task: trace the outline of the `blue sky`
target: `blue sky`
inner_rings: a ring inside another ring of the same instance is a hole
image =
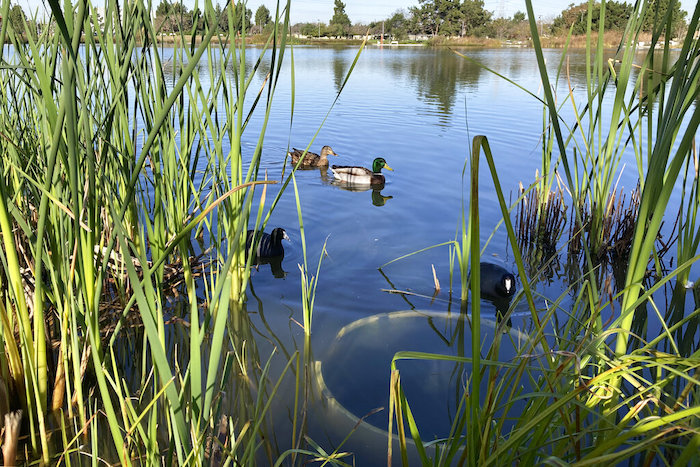
[[[398,9],[405,9],[410,6],[418,5],[418,0],[344,0],[346,7],[346,12],[353,23],[367,23],[371,21],[385,19]],[[291,18],[293,23],[302,22],[313,22],[320,21],[327,24],[333,14],[334,0],[292,0]],[[571,3],[579,4],[585,0],[533,0],[533,7],[536,15],[546,19],[551,19],[556,16]],[[485,8],[498,16],[510,17],[518,10],[525,11],[525,0],[484,0]],[[35,11],[38,7],[41,13],[44,9],[42,0],[16,0],[27,12]],[[248,8],[254,11],[263,3],[270,11],[274,11],[276,0],[248,0]],[[681,7],[691,14],[696,2],[692,0],[681,0]],[[190,9],[194,4],[194,0],[182,0]],[[161,0],[152,0],[156,6]],[[99,4],[101,0],[93,0],[93,3]],[[226,0],[218,0],[222,5]],[[629,4],[634,0],[627,0]]]

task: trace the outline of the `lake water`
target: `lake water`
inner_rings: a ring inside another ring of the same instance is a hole
[[[376,269],[388,261],[429,246],[454,239],[468,198],[462,175],[474,135],[483,134],[489,138],[504,189],[515,196],[519,182],[530,185],[541,162],[542,105],[517,87],[444,49],[369,47],[363,52],[347,84],[310,150],[317,152],[327,143],[340,155],[330,163],[369,166],[375,157],[382,156],[395,171],[386,173],[387,182],[381,193],[349,191],[333,184],[331,171],[308,170],[297,173],[310,259],[314,264],[327,238],[328,257],[323,262],[316,304],[319,327],[327,313],[335,320],[354,319],[407,306],[405,299],[380,291],[387,288],[407,289],[426,295],[433,295],[432,263],[445,290],[448,284],[448,250],[446,246],[390,265],[380,274]],[[283,75],[265,141],[261,166],[272,179],[280,179],[287,146],[304,148],[322,123],[355,56],[358,49],[301,47],[294,49],[296,89],[295,112],[291,132],[289,122],[290,88]],[[264,270],[255,275],[253,283],[262,296],[274,299],[291,294],[298,301],[298,264],[301,255],[294,195],[290,190],[274,213],[269,228],[285,226],[293,241],[286,249],[284,268],[290,275],[284,280],[276,280]],[[528,49],[469,51],[469,55],[506,75],[536,93],[539,83],[534,53]],[[484,244],[501,217],[493,187],[484,161],[480,187],[482,240]],[[484,256],[511,265],[504,233],[499,231],[487,248]],[[252,151],[257,128],[252,128],[247,148]],[[560,51],[551,51],[550,59],[555,62]]]
[[[340,157],[331,159],[331,164],[371,166],[372,159],[381,155],[395,171],[386,173],[386,186],[380,191],[350,191],[333,183],[330,170],[304,170],[297,173],[310,267],[313,271],[325,241],[328,254],[322,263],[316,295],[309,360],[313,380],[317,381],[309,413],[309,435],[327,450],[344,439],[358,419],[380,405],[386,409],[370,416],[342,449],[355,452],[357,465],[386,464],[387,394],[390,358],[401,349],[469,356],[469,326],[459,319],[459,278],[455,271],[454,300],[449,294],[449,250],[446,245],[403,259],[379,270],[379,266],[407,254],[454,239],[469,198],[463,173],[473,135],[487,135],[506,196],[515,199],[519,182],[529,186],[541,164],[542,104],[526,92],[446,49],[367,46],[310,150],[318,153],[323,145],[330,145]],[[357,48],[299,47],[294,48],[295,86],[294,117],[290,128],[291,91],[290,60],[286,61],[265,139],[261,166],[271,179],[281,179],[287,147],[305,148],[322,124],[357,53]],[[294,190],[289,188],[274,212],[266,230],[283,226],[293,241],[285,245],[284,278],[275,277],[267,264],[253,272],[247,306],[262,361],[276,348],[281,357],[273,359],[273,378],[286,362],[284,356],[303,348],[302,313],[299,263],[303,263]],[[447,435],[464,380],[464,369],[455,365],[422,363],[402,363],[409,400],[416,403],[416,415],[425,440]],[[464,50],[460,51],[542,96],[534,51],[529,49]],[[280,452],[290,447],[294,378],[288,376],[275,400],[271,418]],[[486,164],[483,158],[480,183],[481,237],[483,246],[502,217]],[[484,259],[516,269],[501,227],[485,246]],[[568,285],[565,272],[556,270],[550,279],[534,285],[541,295],[555,300]],[[526,304],[519,303],[512,321],[512,332],[516,339],[526,340],[530,324]],[[570,53],[571,83],[578,96],[583,92],[583,51]],[[619,185],[628,193],[636,184],[635,162],[631,153]],[[254,151],[260,117],[252,121],[243,151]],[[441,284],[442,291],[433,299],[432,265]],[[548,63],[558,64],[561,50],[546,51]],[[483,316],[495,318],[495,306],[484,301]],[[388,294],[387,289],[410,291],[415,295]],[[558,88],[563,97],[568,85],[562,77]],[[565,309],[574,298],[566,296],[560,305]],[[493,332],[493,325],[485,325],[484,339]],[[570,105],[561,113],[571,117]],[[272,186],[268,199],[280,188]]]

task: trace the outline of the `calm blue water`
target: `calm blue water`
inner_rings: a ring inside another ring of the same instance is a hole
[[[382,206],[373,205],[372,192],[351,192],[332,185],[316,170],[297,174],[310,256],[315,259],[327,237],[329,257],[323,263],[317,303],[320,309],[334,302],[336,312],[355,317],[395,309],[390,304],[403,299],[388,296],[379,289],[390,287],[376,267],[405,254],[454,239],[467,200],[462,174],[469,152],[471,137],[477,134],[488,135],[505,190],[516,192],[519,181],[530,184],[540,163],[541,105],[529,95],[448,51],[417,48],[386,49],[370,48],[364,51],[348,83],[311,148],[318,152],[323,144],[331,145],[340,156],[331,163],[369,166],[374,157],[383,156],[395,171],[387,173],[387,184],[380,194],[387,198]],[[286,146],[305,147],[320,126],[357,51],[353,48],[310,48],[295,48],[296,98],[293,125],[289,130],[290,91],[283,77],[265,141],[262,165],[272,178],[280,177]],[[448,285],[447,248],[442,248],[396,263],[385,270],[395,287],[432,295],[432,274],[429,265],[434,264],[442,284]],[[474,51],[474,57],[500,70],[536,93],[539,82],[532,52],[517,50]],[[269,226],[285,226],[294,240],[284,266],[296,277],[299,252],[296,211],[293,193],[286,193]],[[481,221],[484,243],[501,216],[486,165],[482,166]],[[508,262],[508,254],[503,235],[495,236],[485,254]],[[270,283],[276,291],[284,287],[277,280]],[[353,303],[353,307],[338,307],[337,303]],[[256,281],[264,283],[261,273]]]
[[[398,350],[416,350],[468,356],[471,343],[458,322],[444,313],[459,314],[459,278],[456,270],[452,305],[450,293],[450,260],[447,245],[405,258],[379,270],[380,266],[399,257],[454,239],[469,201],[463,174],[473,135],[486,134],[493,151],[500,181],[508,199],[515,200],[519,182],[526,186],[533,182],[541,164],[542,104],[526,92],[445,49],[368,47],[362,54],[336,104],[331,108],[357,52],[357,48],[295,47],[294,52],[295,83],[294,112],[291,128],[291,56],[287,56],[264,142],[262,167],[271,179],[281,179],[287,147],[304,148],[321,128],[310,149],[318,153],[323,145],[329,145],[340,155],[331,164],[370,166],[374,157],[383,156],[395,171],[386,173],[387,182],[381,192],[348,190],[334,184],[329,170],[304,170],[297,173],[310,267],[313,272],[325,241],[328,253],[321,266],[314,311],[310,354],[314,378],[320,381],[312,398],[308,433],[318,441],[340,442],[353,427],[355,421],[373,408],[387,405],[390,357]],[[253,274],[247,307],[255,327],[258,350],[264,360],[275,347],[283,356],[303,347],[300,275],[297,264],[303,262],[294,190],[290,187],[273,213],[267,231],[278,226],[284,227],[293,241],[285,245],[284,278],[275,278],[266,264]],[[425,366],[425,362],[413,368],[404,365],[407,386],[413,386],[419,424],[425,428],[424,439],[447,435],[464,380],[463,369],[452,365]],[[485,246],[484,258],[516,270],[503,227],[490,237],[502,217],[486,162],[482,157],[480,186],[481,242]],[[463,52],[542,97],[534,52],[528,49],[464,50]],[[355,451],[359,465],[386,463],[386,436],[365,425],[344,449]],[[287,378],[276,401],[272,417],[281,448],[291,439],[289,414],[292,404],[294,378]],[[569,284],[564,272],[556,270],[550,279],[534,285],[540,296],[556,300]],[[582,51],[570,53],[572,89],[579,98],[585,94]],[[628,193],[638,182],[632,153],[626,154],[618,187]],[[525,302],[517,304],[512,324],[515,334],[531,329]],[[244,150],[253,153],[262,119],[260,114],[252,120],[243,143]],[[385,429],[388,416],[386,409],[366,420],[379,429]],[[442,291],[433,299],[432,265],[441,284]],[[562,51],[546,51],[548,64],[554,69]],[[558,85],[558,96],[563,101],[569,88],[563,76]],[[486,301],[482,313],[495,317],[495,307]],[[386,289],[407,290],[416,295],[389,294]],[[279,357],[272,365],[278,372],[287,361]],[[565,309],[574,299],[566,294],[560,304]],[[562,115],[572,118],[571,106],[564,105]],[[272,200],[279,186],[272,186],[267,198]],[[258,49],[248,50],[254,60]],[[257,89],[263,76],[250,88]]]

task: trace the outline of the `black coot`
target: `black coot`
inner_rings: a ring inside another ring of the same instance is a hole
[[[511,297],[515,292],[515,276],[503,267],[492,263],[482,262],[480,265],[480,289],[482,297],[489,299],[495,298],[500,299]]]
[[[277,227],[270,234],[266,233],[261,233],[259,242],[254,252],[255,259],[266,259],[284,256],[284,249],[282,243],[283,240],[290,240],[284,229]],[[255,238],[255,230],[248,230],[246,240],[246,252],[248,252]]]

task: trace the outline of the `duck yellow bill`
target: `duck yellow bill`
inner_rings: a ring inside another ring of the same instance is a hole
[[[394,171],[394,169],[393,169],[385,163],[384,167],[382,168],[392,171]]]

